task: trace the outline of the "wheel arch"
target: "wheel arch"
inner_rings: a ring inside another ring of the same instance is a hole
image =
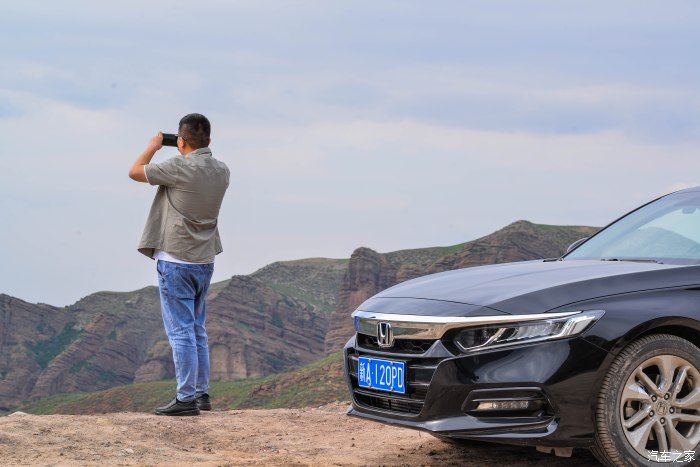
[[[643,337],[654,334],[671,334],[685,339],[697,346],[700,347],[700,322],[690,318],[684,317],[669,316],[667,317],[659,317],[643,323],[633,328],[629,331],[617,341],[610,351],[612,359],[618,355],[627,345],[636,340]]]
[[[653,334],[671,334],[682,338],[694,344],[695,346],[700,347],[700,329],[695,329],[695,328],[678,324],[672,324],[668,325],[662,325],[648,330],[635,338],[635,340],[642,337]]]

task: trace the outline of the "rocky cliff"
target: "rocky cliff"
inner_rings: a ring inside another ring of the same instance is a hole
[[[153,286],[126,293],[102,292],[93,294],[66,308],[77,320],[76,327],[78,331],[69,345],[51,360],[41,372],[30,394],[31,399],[41,398],[55,393],[85,391],[107,388],[132,382],[135,373],[143,363],[148,351],[163,333],[160,318],[158,292]]]
[[[170,348],[162,326],[158,293],[154,286],[131,292],[101,292],[90,295],[65,308],[30,303],[0,294],[0,412],[21,403],[60,393],[100,390],[133,382],[159,380],[174,377],[174,370]],[[249,277],[238,276],[211,286],[208,298],[208,325],[213,379],[228,380],[276,373],[323,357],[324,341],[328,323],[328,310],[333,306],[346,260],[314,260],[275,263]],[[320,290],[318,297],[314,293],[314,286]],[[293,277],[299,278],[299,284],[294,284]]]
[[[9,408],[28,398],[37,379],[42,371],[56,355],[62,352],[78,331],[74,315],[66,310],[42,304],[32,304],[0,293],[0,410]]]
[[[235,276],[220,290],[209,295],[207,306],[207,329],[209,338],[211,373],[213,380],[228,380],[265,375],[282,371],[296,365],[308,363],[323,356],[323,344],[328,322],[327,318],[311,305],[280,293],[253,277]],[[160,332],[161,336],[149,350],[147,357],[136,371],[134,377],[135,381],[153,381],[173,377],[174,373],[170,348],[164,334]]]

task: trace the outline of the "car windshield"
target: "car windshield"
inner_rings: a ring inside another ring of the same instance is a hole
[[[636,210],[604,229],[564,257],[565,260],[584,259],[619,261],[653,261],[661,263],[684,264],[700,264],[700,192],[686,192],[666,196]]]

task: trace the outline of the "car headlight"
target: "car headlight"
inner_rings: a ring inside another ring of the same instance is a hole
[[[601,310],[581,312],[568,317],[533,321],[497,326],[466,328],[457,333],[454,342],[462,352],[471,352],[475,350],[487,349],[519,344],[564,338],[580,334],[586,330],[605,313]]]

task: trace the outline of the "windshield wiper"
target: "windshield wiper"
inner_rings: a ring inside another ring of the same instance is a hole
[[[663,264],[662,262],[654,259],[646,258],[622,258],[624,259],[616,258],[601,258],[601,261],[615,261],[620,262],[624,261],[633,262],[641,262],[650,263]]]

